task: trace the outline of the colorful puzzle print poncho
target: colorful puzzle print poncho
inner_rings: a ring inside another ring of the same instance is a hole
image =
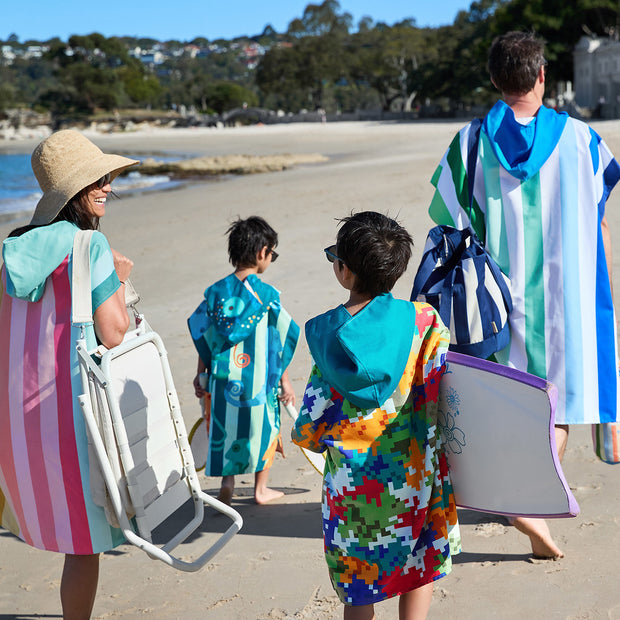
[[[210,376],[207,391],[211,393],[211,415],[208,452],[205,475],[222,476],[256,472],[271,467],[277,447],[281,446],[279,402],[277,398],[277,390],[281,376],[291,360],[299,337],[299,328],[280,304],[279,292],[252,274],[243,282],[233,274],[206,289],[204,300],[188,320],[191,336]]]
[[[508,346],[496,355],[497,361],[551,381],[559,388],[555,422],[565,424],[606,422],[618,420],[619,405],[616,323],[601,226],[607,198],[620,177],[620,167],[601,138],[585,124],[542,106],[530,124],[524,125],[515,120],[512,110],[500,100],[482,122],[475,168],[472,225],[504,273],[509,276],[514,309],[509,318],[511,340]],[[434,222],[462,228],[469,225],[468,156],[470,152],[470,128],[469,124],[456,135],[432,179],[436,190],[429,212]]]
[[[103,509],[93,503],[91,495],[87,436],[82,412],[76,397],[82,392],[75,344],[81,329],[71,326],[71,308],[72,246],[77,227],[69,222],[60,222],[41,227],[4,241],[3,250],[2,288],[0,300],[0,518],[3,525],[33,547],[70,554],[92,554],[107,551],[125,541],[121,531],[108,525]],[[92,306],[94,311],[120,287],[108,241],[100,232],[94,232],[90,247]],[[85,332],[87,347],[96,347],[94,328],[88,325]]]
[[[315,362],[291,438],[299,445],[317,452],[326,452],[322,507],[325,554],[332,583],[342,602],[351,605],[371,604],[414,589],[441,577],[451,571],[451,553],[459,553],[460,545],[456,508],[447,465],[437,424],[437,406],[440,380],[444,372],[449,335],[435,310],[428,304],[404,302],[386,294],[375,298],[353,318],[342,305],[308,322],[305,335]]]

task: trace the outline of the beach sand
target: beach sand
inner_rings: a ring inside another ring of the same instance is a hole
[[[379,210],[398,218],[412,234],[416,245],[410,268],[395,288],[395,295],[407,298],[431,221],[426,211],[433,192],[429,180],[441,156],[462,122],[420,123],[360,123],[284,125],[228,129],[161,130],[142,133],[90,136],[106,151],[148,155],[157,151],[201,156],[302,154],[319,153],[329,158],[327,162],[298,166],[281,172],[222,178],[189,185],[172,191],[137,195],[109,204],[101,226],[114,248],[135,260],[132,280],[142,297],[140,309],[165,341],[188,430],[200,413],[191,385],[196,366],[196,354],[187,332],[186,319],[200,302],[205,287],[229,273],[225,232],[232,218],[259,213],[279,231],[279,258],[263,278],[281,290],[283,303],[299,324],[345,300],[321,249],[334,242],[337,218],[356,210]],[[245,519],[243,530],[201,572],[190,574],[174,571],[127,544],[103,556],[94,618],[213,619],[341,619],[343,610],[331,587],[323,556],[320,508],[321,479],[289,439],[291,421],[282,414],[286,459],[277,458],[271,472],[270,485],[285,492],[285,497],[272,505],[257,506],[252,503],[253,475],[239,476],[233,504]],[[619,543],[613,540],[620,522],[620,469],[595,460],[588,427],[573,427],[563,469],[583,512],[576,518],[550,521],[550,528],[567,557],[559,561],[532,563],[528,541],[501,517],[459,510],[464,552],[455,558],[452,574],[437,582],[429,618],[490,619],[573,619],[620,618],[620,593],[616,571],[620,570]],[[0,619],[60,618],[59,587],[63,556],[31,549],[4,531],[0,531]],[[300,400],[310,368],[310,357],[302,339],[289,372]],[[215,532],[224,530],[226,518],[208,515],[187,553],[207,545]],[[594,124],[615,153],[620,156],[620,121]],[[612,235],[620,239],[620,188],[607,203]],[[397,617],[397,599],[375,606],[378,620]],[[216,495],[220,480],[199,476],[204,489]],[[617,247],[614,264],[616,290],[620,290],[620,252]],[[12,143],[0,148],[30,152],[34,143]],[[0,233],[3,239],[14,225],[1,224]]]

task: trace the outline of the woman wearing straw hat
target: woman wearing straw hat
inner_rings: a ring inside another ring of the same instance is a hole
[[[64,130],[51,135],[37,146],[32,155],[32,168],[43,193],[29,225],[13,231],[3,244],[4,267],[1,272],[0,313],[0,523],[31,546],[66,554],[61,584],[61,602],[65,619],[90,618],[97,588],[100,553],[111,549],[124,541],[120,531],[108,525],[103,509],[93,503],[90,491],[87,439],[82,414],[76,399],[80,383],[75,348],[76,328],[71,326],[71,285],[73,237],[79,229],[94,229],[90,247],[91,279],[94,325],[87,328],[87,346],[94,346],[97,341],[110,348],[120,343],[130,323],[124,303],[124,284],[134,263],[111,249],[104,235],[97,231],[100,219],[104,214],[111,181],[123,170],[139,162],[116,155],[106,154],[75,130]]]

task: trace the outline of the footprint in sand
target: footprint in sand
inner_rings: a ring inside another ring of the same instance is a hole
[[[474,535],[478,536],[487,537],[497,536],[505,534],[508,528],[500,523],[494,522],[487,522],[478,524],[474,528]]]

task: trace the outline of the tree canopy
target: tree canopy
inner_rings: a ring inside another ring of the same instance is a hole
[[[77,115],[121,108],[194,106],[198,111],[222,113],[245,103],[288,112],[321,108],[331,112],[380,107],[385,110],[406,110],[420,106],[448,113],[461,106],[491,103],[497,96],[486,73],[486,52],[494,37],[509,30],[531,30],[546,40],[548,61],[548,92],[552,92],[557,82],[573,79],[572,49],[582,35],[619,38],[620,6],[617,0],[479,0],[471,3],[468,11],[461,11],[451,25],[434,28],[419,28],[414,19],[406,17],[390,26],[365,15],[354,28],[351,14],[342,10],[337,0],[312,3],[280,33],[268,24],[261,33],[228,41],[198,37],[188,42],[172,40],[163,43],[148,37],[107,37],[95,32],[88,35],[72,35],[65,43],[56,37],[46,42],[43,55],[34,52],[38,42],[21,42],[15,33],[3,44],[13,51],[13,56],[0,57],[0,109],[17,106],[49,109],[56,115]]]

